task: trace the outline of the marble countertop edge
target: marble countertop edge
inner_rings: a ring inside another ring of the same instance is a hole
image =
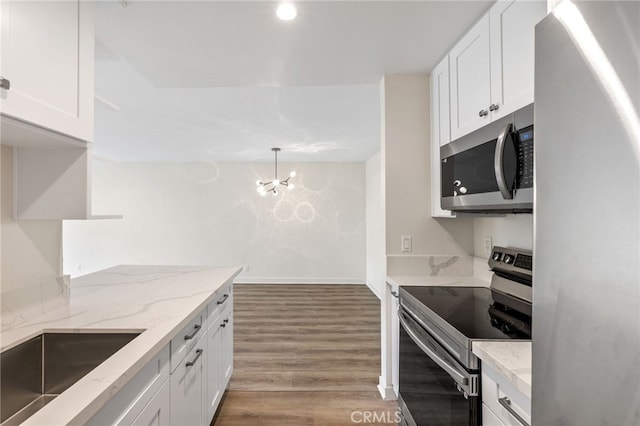
[[[472,352],[484,363],[504,376],[520,391],[527,397],[531,399],[532,365],[532,345],[531,341],[474,341],[472,344]]]

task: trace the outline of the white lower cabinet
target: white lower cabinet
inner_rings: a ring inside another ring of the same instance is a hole
[[[203,413],[202,406],[204,377],[206,377],[206,355],[207,332],[205,332],[171,374],[171,424],[176,425],[193,426],[205,424],[203,417]]]
[[[516,426],[527,426],[531,425],[531,400],[511,383],[507,378],[495,370],[488,366],[483,364],[481,381],[482,383],[482,404],[483,426],[501,426],[505,425]]]
[[[208,330],[207,345],[208,356],[207,363],[206,395],[203,403],[205,415],[207,419],[211,420],[215,414],[218,405],[222,397],[224,390],[221,386],[223,373],[220,368],[222,355],[219,350],[222,345],[222,332],[223,328],[218,324],[219,316]]]
[[[225,313],[223,319],[225,326],[222,331],[220,354],[221,354],[221,369],[224,373],[222,377],[223,382],[222,390],[226,389],[231,377],[233,370],[233,310],[230,305],[225,309]]]
[[[103,407],[88,421],[86,425],[169,425],[192,426],[209,425],[220,403],[233,371],[233,301],[231,283],[227,283],[216,295],[207,308],[194,315],[178,334],[128,383]]]
[[[211,421],[219,405],[225,390],[229,382],[233,369],[233,300],[231,286],[224,291],[221,298],[213,302],[209,307],[210,313],[208,323],[207,349],[208,353],[207,363],[206,398],[203,403],[203,410],[206,417],[207,423]]]

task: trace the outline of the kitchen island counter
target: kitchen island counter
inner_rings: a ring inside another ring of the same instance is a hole
[[[183,327],[216,296],[217,290],[234,279],[240,271],[239,267],[218,268],[202,266],[118,266],[71,280],[70,302],[67,306],[3,331],[0,338],[2,352],[44,332],[143,332],[140,335],[65,391],[26,421],[24,425],[61,424],[84,424],[123,387],[149,361],[158,354]]]

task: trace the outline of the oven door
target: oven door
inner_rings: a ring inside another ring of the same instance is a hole
[[[400,405],[404,422],[409,426],[436,425],[448,426],[455,425],[471,425],[476,426],[480,424],[480,416],[479,375],[477,371],[468,371],[461,365],[425,330],[420,326],[404,308],[400,307],[399,383]]]

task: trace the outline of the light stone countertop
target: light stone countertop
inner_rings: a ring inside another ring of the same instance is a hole
[[[239,267],[218,268],[202,266],[118,266],[72,280],[69,305],[4,331],[0,335],[0,347],[2,352],[43,332],[85,332],[90,331],[143,332],[141,334],[27,420],[24,425],[81,424],[87,421],[182,329],[196,313],[205,308],[220,287],[234,279],[241,272]]]
[[[504,376],[519,390],[530,399],[531,395],[532,367],[532,342],[526,342],[508,341],[504,342],[484,341],[472,342],[472,351],[483,363],[489,366]]]
[[[396,276],[387,276],[386,282],[396,290],[398,286],[449,286],[472,287],[488,287],[491,283],[473,276],[442,276],[408,275],[404,276],[398,275]]]

